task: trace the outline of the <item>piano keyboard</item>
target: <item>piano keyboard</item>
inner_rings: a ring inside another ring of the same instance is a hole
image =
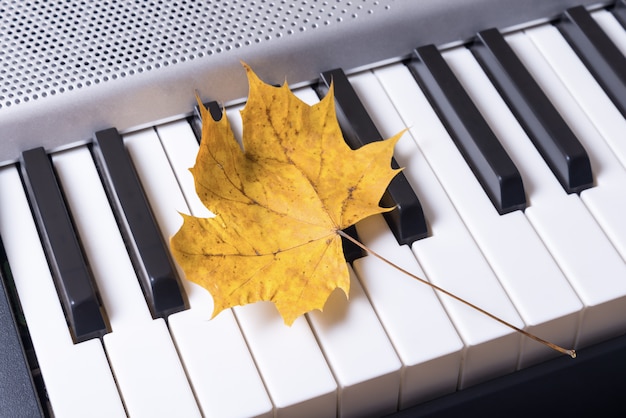
[[[361,241],[390,260],[519,327],[562,346],[579,349],[576,361],[558,354],[393,269],[370,255],[348,259],[351,276],[349,303],[340,291],[332,294],[323,312],[310,312],[287,328],[271,303],[259,303],[230,309],[209,320],[214,305],[207,291],[186,280],[163,246],[183,223],[179,213],[210,216],[196,195],[190,171],[199,147],[192,116],[137,130],[100,129],[88,144],[23,148],[0,168],[0,234],[4,252],[0,288],[0,416],[108,417],[231,416],[299,417],[438,416],[472,413],[526,415],[550,401],[543,411],[557,413],[626,412],[621,396],[626,386],[626,226],[626,122],[624,106],[626,83],[626,3],[622,0],[604,7],[567,9],[561,20],[523,25],[509,31],[484,30],[473,42],[438,47],[423,45],[398,60],[355,71],[332,70],[340,121],[347,138],[386,138],[407,127],[394,155],[412,192],[409,199],[390,192],[391,199],[407,199],[393,220],[377,214],[355,226]],[[325,90],[323,78],[294,90],[303,101],[313,104]],[[240,103],[225,109],[237,137],[241,138]],[[426,226],[420,234],[408,233],[411,223]]]

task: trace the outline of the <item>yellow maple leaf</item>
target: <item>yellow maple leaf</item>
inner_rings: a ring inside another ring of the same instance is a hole
[[[392,169],[390,164],[394,146],[400,135],[353,150],[344,142],[335,114],[333,89],[317,104],[310,106],[298,99],[286,85],[274,87],[264,83],[244,64],[248,76],[249,98],[243,112],[243,151],[235,139],[225,116],[216,123],[202,105],[202,141],[195,165],[192,169],[197,193],[207,208],[217,215],[211,219],[184,215],[184,224],[170,242],[173,254],[189,280],[206,288],[214,298],[214,316],[226,308],[258,301],[273,301],[288,326],[304,312],[322,308],[331,292],[338,287],[349,293],[349,274],[343,254],[340,231],[368,216],[390,210],[379,206],[380,199],[388,184],[399,170]]]

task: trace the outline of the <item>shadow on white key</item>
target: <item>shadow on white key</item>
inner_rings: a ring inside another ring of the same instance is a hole
[[[195,284],[183,279],[183,283],[191,309],[168,316],[168,324],[198,401],[205,417],[272,416],[273,408],[240,330],[230,309],[223,312],[216,318],[210,319],[213,309],[213,300],[206,290]],[[191,207],[190,211],[172,168],[178,172],[179,177],[191,176],[188,170],[194,163],[198,145],[194,137],[190,138],[189,126],[184,121],[159,128],[159,133],[164,143],[181,151],[178,158],[169,160],[155,131],[151,129],[125,136],[124,141],[133,161],[164,238],[169,239],[183,224],[179,212],[203,216],[210,216],[197,197],[193,201],[192,196],[186,200]],[[194,155],[185,157],[183,150],[189,150]],[[179,270],[180,277],[184,279],[184,274]]]
[[[400,386],[401,363],[351,267],[349,266],[351,275],[349,300],[341,290],[334,290],[325,305],[323,312],[317,310],[306,314],[338,384],[338,417],[383,416],[397,411]]]
[[[626,261],[626,219],[623,214],[626,213],[626,195],[623,191],[626,186],[626,171],[607,144],[624,144],[624,134],[626,127],[626,122],[594,80],[588,80],[591,86],[595,86],[595,91],[590,91],[583,100],[591,100],[600,101],[592,106],[581,106],[572,94],[571,88],[566,87],[565,82],[570,79],[570,85],[576,89],[583,89],[586,83],[576,81],[580,77],[592,78],[574,53],[565,43],[562,48],[546,50],[554,60],[553,54],[560,56],[580,71],[572,71],[560,65],[554,69],[531,40],[545,44],[550,39],[558,40],[561,35],[550,30],[546,31],[529,31],[530,37],[520,33],[507,37],[507,41],[520,57],[539,84],[585,147],[591,160],[596,186],[581,193],[582,199],[620,254]],[[567,69],[567,73],[554,73]],[[566,42],[561,38],[559,44]],[[544,35],[550,35],[548,40]]]
[[[534,188],[528,192],[532,206],[525,212],[555,257],[585,306],[577,346],[583,347],[626,331],[626,264],[615,248],[624,248],[626,241],[626,222],[623,215],[626,211],[626,198],[624,191],[626,175],[592,125],[571,96],[572,89],[563,87],[561,74],[555,74],[534,45],[559,39],[563,42],[558,42],[563,48],[551,49],[552,59],[573,54],[559,33],[541,28],[531,29],[533,42],[524,34],[510,35],[507,40],[521,58],[588,151],[596,178],[596,186],[582,192],[580,198],[576,195],[566,195],[556,182],[536,152],[522,158],[519,154],[516,161],[521,170],[526,173]],[[517,141],[506,136],[514,130],[509,123],[499,128],[502,138],[513,142]],[[501,122],[503,118],[500,114],[493,122]],[[608,112],[615,109],[611,103]],[[610,241],[611,237],[615,246]]]
[[[67,325],[21,182],[18,172],[13,165],[0,169],[0,230],[17,291],[45,384],[48,397],[54,413],[57,417],[69,417],[89,415],[96,417],[126,417],[125,411],[101,342],[97,338],[74,345]]]
[[[579,313],[584,306],[528,219],[519,211],[500,216],[485,198],[483,208],[478,207],[479,198],[472,198],[456,205],[474,236],[527,325],[527,331],[567,348],[573,347],[577,336],[579,324]],[[500,136],[516,134],[511,140],[512,146],[505,148],[510,156],[514,145],[521,153],[530,152],[536,154],[536,150],[516,122],[509,110],[469,50],[465,48],[457,48],[444,53],[444,58],[488,122],[500,123]],[[522,368],[559,353],[525,338],[520,363]],[[526,189],[532,189],[538,179],[525,177],[519,163],[515,161],[516,165],[521,171]],[[463,216],[464,209],[461,205],[475,206],[474,212]],[[466,180],[464,190],[470,188]]]
[[[337,413],[337,386],[312,332],[304,316],[298,318],[290,327],[286,326],[272,302],[258,302],[254,304],[233,308],[276,409],[276,417],[310,417],[333,416]]]
[[[432,236],[415,242],[412,248],[429,281],[521,328],[523,323],[508,297],[442,188],[445,184],[439,174],[456,170],[462,163],[455,156],[455,150],[443,127],[405,66],[398,64],[374,72],[386,93],[379,93],[376,100],[365,100],[365,104],[384,136],[388,136],[408,126],[414,141],[408,141],[403,150],[399,147],[396,157],[400,165],[406,166],[405,173],[409,181],[422,197],[424,209],[432,231]],[[466,346],[460,383],[460,388],[515,370],[517,366],[521,346],[519,334],[457,301],[442,295],[440,298]],[[422,163],[430,166],[438,179],[407,164],[410,160],[407,156],[421,151],[425,157]],[[448,149],[440,147],[447,143]]]
[[[288,328],[274,306],[267,301],[253,304],[234,308],[235,313],[275,407],[277,416],[308,416],[312,417],[334,415],[337,411],[337,384],[309,325],[304,317],[300,317]],[[237,106],[226,111],[235,137],[241,140],[243,130],[241,117],[239,111],[244,106]]]
[[[52,160],[84,250],[99,289],[101,297],[111,325],[112,332],[105,335],[103,339],[108,358],[128,412],[132,416],[171,416],[175,415],[196,416],[201,415],[177,352],[164,320],[152,318],[130,260],[93,160],[87,146],[52,155]]]

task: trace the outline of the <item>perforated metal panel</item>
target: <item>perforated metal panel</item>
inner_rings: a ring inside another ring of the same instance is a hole
[[[215,99],[225,103],[246,97],[247,85],[240,61],[248,62],[264,80],[271,83],[305,83],[315,79],[320,72],[339,67],[349,70],[408,55],[418,45],[468,39],[477,31],[491,26],[504,27],[543,17],[551,17],[570,5],[594,2],[590,0],[211,0],[146,1],[83,0],[0,0],[0,165],[15,160],[23,150],[42,145],[51,150],[88,140],[95,130],[113,127],[127,131],[183,116],[192,110],[196,90],[205,99]]]
[[[0,58],[2,65],[0,72],[0,108],[6,107],[97,84],[220,53],[233,49],[244,48],[296,33],[314,30],[341,22],[345,19],[357,19],[360,14],[371,14],[381,9],[389,8],[392,0],[369,1],[365,0],[344,1],[288,0],[272,1],[262,0],[254,1],[238,0],[205,2],[196,0],[168,1],[4,1],[0,2]]]

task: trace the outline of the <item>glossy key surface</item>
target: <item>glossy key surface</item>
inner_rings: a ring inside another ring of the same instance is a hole
[[[338,383],[338,408],[340,416],[355,417],[369,414],[382,416],[393,412],[397,409],[401,383],[402,365],[387,335],[357,277],[349,266],[351,275],[350,290],[348,297],[340,291],[333,292],[325,304],[324,311],[312,311],[306,315]]]
[[[458,170],[463,170],[464,176],[471,176],[471,170],[467,165],[425,96],[406,67],[400,64],[383,68],[374,72],[398,114],[401,126],[408,127],[414,142],[423,154],[436,179],[430,187],[431,193],[425,193],[424,206],[432,227],[433,236],[413,243],[412,250],[429,281],[450,291],[520,326],[525,326],[511,301],[456,210],[448,195],[448,182],[454,186],[459,179]],[[459,384],[461,389],[517,367],[520,345],[519,335],[468,307],[441,295],[441,301],[465,345]],[[418,176],[411,179],[417,183]]]
[[[503,96],[510,108],[567,192],[579,192],[593,185],[593,179],[590,162],[586,151],[510,47],[496,28],[478,32],[478,41],[470,47],[472,51],[484,70]]]
[[[154,317],[166,317],[171,313],[185,309],[184,295],[167,247],[155,223],[153,215],[133,166],[125,150],[122,138],[115,129],[96,132],[93,148],[101,175],[104,179],[111,200],[117,210],[118,216],[126,241],[130,245],[132,258],[145,294]]]
[[[626,158],[626,143],[623,139],[623,134],[626,130],[626,121],[556,29],[550,26],[542,26],[528,30],[523,34],[509,35],[507,40],[531,71],[533,75],[587,148],[596,174],[596,186],[581,193],[581,197],[622,257],[626,260],[626,224],[623,214],[626,210],[626,197],[623,192]]]
[[[49,158],[43,148],[36,148],[22,153],[22,168],[25,182],[39,226],[40,234],[44,242],[57,290],[72,332],[77,342],[104,335],[108,331],[96,293],[92,277],[78,242]]]
[[[545,246],[524,212],[519,211],[499,216],[488,211],[488,205],[478,197],[464,195],[462,190],[449,188],[450,193],[462,218],[527,325],[527,330],[535,334],[547,336],[557,344],[569,347],[574,346],[579,326],[578,313],[582,308],[582,304],[551,254]],[[467,48],[454,48],[444,53],[444,57],[509,154],[513,152],[502,141],[502,136],[512,131],[517,133],[521,131],[511,113],[470,52]],[[557,353],[524,338],[520,366],[525,367]],[[521,137],[513,141],[517,145],[525,145],[532,151],[537,151],[522,132]],[[520,163],[516,161],[528,192],[530,187],[529,179],[521,169]],[[466,189],[472,189],[470,179],[463,177],[458,182]],[[506,131],[493,121],[500,122],[510,128]]]
[[[407,66],[426,94],[429,100],[467,162],[497,209],[502,214],[524,208],[526,204],[522,179],[517,169],[496,138],[434,45],[429,45],[415,49],[415,58],[407,62]]]
[[[608,337],[621,334],[626,326],[623,312],[626,307],[626,283],[623,279],[626,275],[626,264],[590,212],[582,198],[587,193],[607,186],[605,179],[611,166],[605,167],[601,159],[592,159],[599,173],[604,173],[598,186],[578,194],[566,194],[551,174],[545,162],[537,153],[523,147],[524,139],[516,134],[513,122],[507,122],[506,114],[497,111],[493,101],[485,100],[484,108],[494,107],[487,112],[490,122],[496,127],[500,137],[525,178],[530,205],[526,210],[525,214],[556,261],[584,306],[580,313],[580,327],[577,339],[577,346],[585,346],[598,341],[601,335]],[[561,83],[550,68],[536,49],[523,33],[509,35],[509,41],[554,102],[557,108],[578,132],[580,139],[591,145],[595,140],[589,137],[589,129],[583,130],[581,122],[573,123],[575,118],[584,121],[587,116],[570,105],[575,104],[567,90],[555,88]],[[536,34],[543,28],[539,27],[527,30]]]
[[[399,400],[399,409],[455,391],[461,370],[465,346],[434,291],[372,255],[368,255],[354,262],[355,271],[380,319],[402,362],[403,368]],[[447,221],[454,223],[455,214],[443,191],[424,156],[419,150],[411,134],[407,131],[397,142],[394,153],[412,187],[423,197],[423,208],[432,220],[433,235],[418,241],[414,245],[426,245],[430,241],[438,241],[445,233],[440,226]],[[381,215],[375,215],[361,221],[356,225],[361,238],[368,247],[410,272],[422,278],[428,277],[408,245],[400,245]],[[390,135],[404,128],[402,122],[374,74],[366,72],[348,77],[350,82],[377,127],[383,135]]]
[[[544,25],[524,31],[557,74],[560,80],[567,88],[580,107],[593,119],[599,131],[604,132],[612,131],[614,135],[605,135],[605,139],[622,164],[626,168],[626,141],[615,139],[621,137],[616,133],[623,132],[626,127],[626,120],[603,89],[600,84],[557,29],[550,25]]]

